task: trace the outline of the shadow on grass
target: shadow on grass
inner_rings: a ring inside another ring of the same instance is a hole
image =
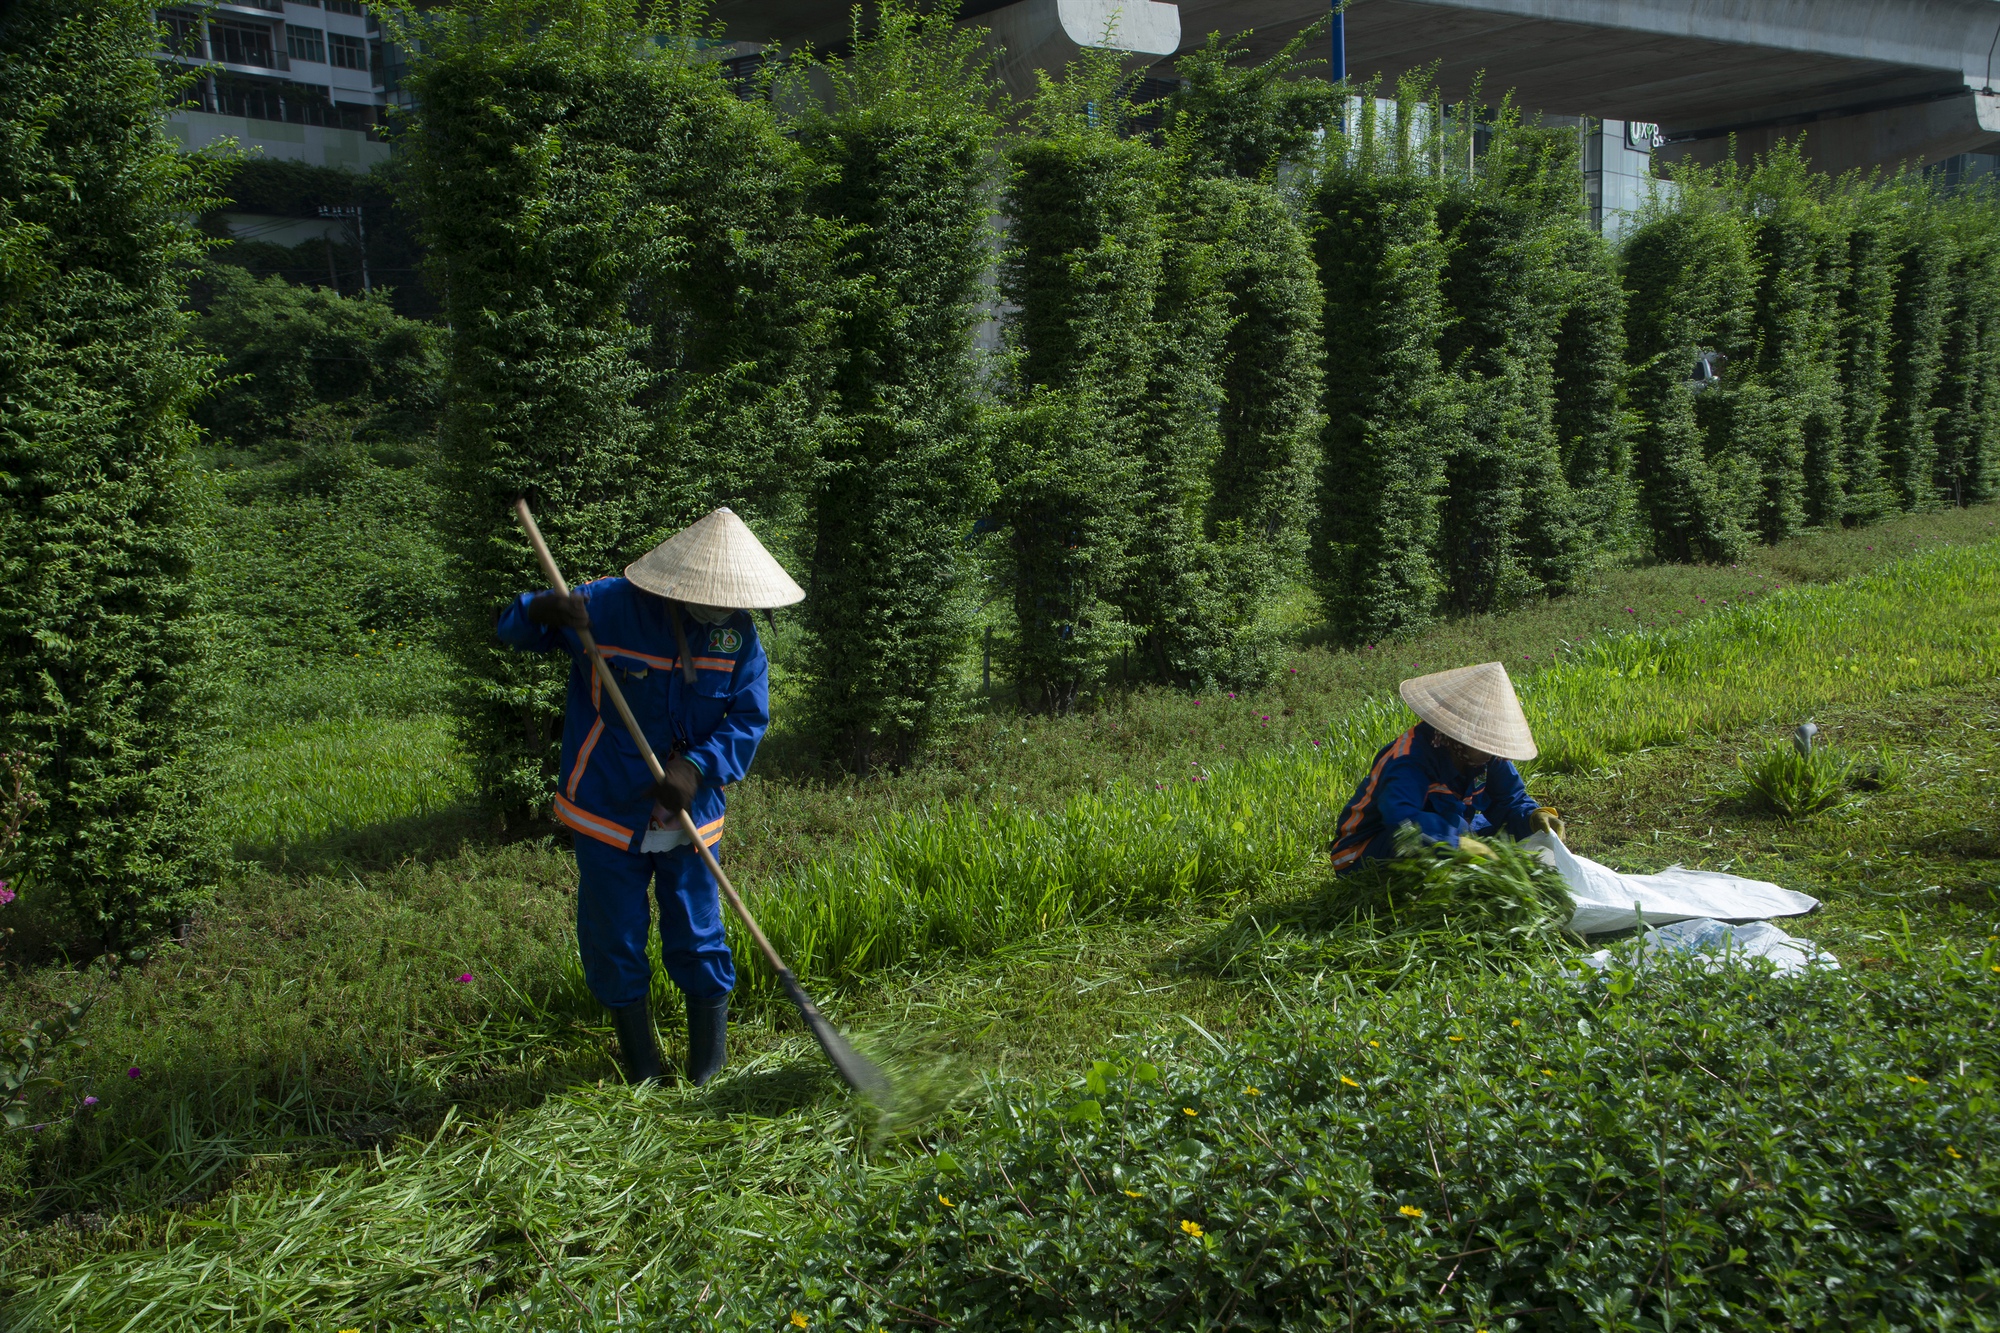
[[[538,821],[503,832],[471,802],[460,802],[444,808],[359,827],[337,829],[309,841],[260,845],[239,844],[234,850],[237,858],[283,874],[314,874],[381,870],[409,862],[428,864],[459,854],[466,846],[487,847],[548,836],[557,831],[553,825]]]

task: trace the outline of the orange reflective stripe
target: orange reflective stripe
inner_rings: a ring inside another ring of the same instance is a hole
[[[1406,755],[1409,751],[1413,742],[1415,728],[1411,728],[1400,736],[1379,755],[1364,784],[1364,791],[1340,829],[1340,837],[1344,839],[1353,833],[1372,806],[1373,797],[1382,771],[1388,760]]]
[[[566,795],[573,798],[580,780],[594,747],[603,731],[603,720],[600,716],[594,723],[579,751],[566,790]]]
[[[628,848],[633,835],[632,831],[581,809],[559,794],[555,799],[556,814],[559,820],[579,832],[622,850]]]
[[[696,657],[692,659],[697,669],[728,671],[733,672],[736,663],[734,659]]]
[[[676,659],[656,656],[609,644],[598,643],[599,651],[606,655],[624,656],[644,662],[651,666],[669,670],[676,665]]]

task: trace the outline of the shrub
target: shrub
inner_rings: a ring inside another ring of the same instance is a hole
[[[1850,181],[1845,193],[1849,211],[1847,278],[1839,290],[1842,323],[1838,376],[1841,395],[1844,448],[1841,469],[1844,492],[1842,518],[1851,523],[1876,521],[1897,509],[1897,497],[1884,466],[1885,428],[1890,405],[1891,369],[1895,347],[1893,317],[1896,305],[1901,191],[1867,188]]]
[[[490,807],[518,816],[544,799],[557,761],[566,658],[510,651],[493,638],[493,618],[506,601],[541,582],[508,508],[515,496],[528,496],[567,574],[577,583],[615,573],[632,557],[696,515],[707,495],[685,484],[720,441],[696,438],[688,452],[661,447],[659,433],[683,424],[678,410],[660,414],[646,396],[661,380],[650,329],[634,302],[671,288],[664,272],[684,256],[714,253],[681,232],[687,202],[715,172],[717,144],[698,131],[719,121],[713,104],[735,100],[719,69],[680,37],[644,42],[618,5],[582,5],[551,21],[534,6],[492,0],[423,19],[412,83],[422,113],[413,136],[415,184],[434,261],[441,267],[452,334],[448,402],[439,438],[440,530],[452,571],[453,601],[447,645],[461,679],[455,710],[479,791]]]
[[[1961,506],[1991,499],[2000,482],[2000,303],[2000,207],[1990,189],[1956,195],[1946,207],[1953,237],[1953,258],[1949,282],[1949,306],[1942,343],[1942,370],[1937,387],[1933,484],[1939,501]]]
[[[1419,84],[1405,83],[1396,102],[1397,132],[1378,124],[1373,98],[1365,98],[1353,133],[1331,135],[1325,164],[1312,194],[1316,257],[1326,303],[1322,328],[1327,369],[1324,385],[1325,424],[1312,549],[1314,578],[1331,626],[1345,640],[1371,640],[1426,625],[1437,615],[1441,585],[1431,557],[1437,538],[1447,440],[1455,420],[1452,391],[1439,362],[1438,344],[1446,318],[1440,283],[1445,255],[1437,217],[1437,187],[1428,174],[1425,146],[1410,143],[1408,128],[1421,102]]]
[[[1770,423],[1768,396],[1755,380],[1751,298],[1757,288],[1758,268],[1747,229],[1718,184],[1698,169],[1676,172],[1676,190],[1655,195],[1625,244],[1622,257],[1627,303],[1631,401],[1639,420],[1634,459],[1642,510],[1651,529],[1653,549],[1664,559],[1725,560],[1740,552],[1755,532],[1767,448],[1763,437]],[[1688,382],[1698,352],[1714,351],[1728,357],[1722,382],[1696,394]]]
[[[337,408],[383,438],[406,438],[429,430],[443,385],[442,331],[395,315],[387,290],[346,297],[320,289],[295,287],[276,277],[259,279],[236,267],[209,267],[210,302],[194,326],[195,337],[221,360],[222,385],[196,412],[200,423],[241,449],[269,447],[293,433],[310,407]]]
[[[972,332],[986,263],[996,91],[979,31],[956,31],[945,13],[926,16],[887,2],[868,33],[857,11],[853,53],[826,66],[833,90],[831,109],[811,108],[799,121],[800,142],[819,173],[810,206],[844,229],[835,271],[850,286],[837,324],[823,467],[813,500],[814,558],[805,616],[811,629],[813,719],[836,758],[857,771],[904,764],[951,719],[958,701],[957,668],[971,629],[969,537],[991,484],[975,412]]]
[[[1935,507],[1936,431],[1939,409],[1933,404],[1944,367],[1945,328],[1950,308],[1950,283],[1953,258],[1952,235],[1937,200],[1929,190],[1909,184],[1904,190],[1898,230],[1898,256],[1891,321],[1894,348],[1884,440],[1884,468],[1901,508],[1923,510]]]
[[[1119,133],[1132,108],[1117,93],[1118,65],[1105,53],[1087,52],[1062,80],[1045,83],[1028,116],[1025,133],[1008,148],[1008,179],[1002,206],[1009,228],[999,271],[999,293],[1012,308],[1004,328],[1010,353],[1006,411],[996,419],[997,518],[1006,525],[1004,569],[1016,621],[1009,666],[1030,701],[1052,711],[1065,711],[1101,684],[1133,633],[1122,607],[1142,504],[1133,491],[1162,485],[1164,477],[1141,475],[1141,418],[1155,351],[1150,326],[1163,275],[1166,242],[1159,217],[1163,181],[1158,158],[1146,144]]]
[[[1805,752],[1790,744],[1775,744],[1739,761],[1744,796],[1756,805],[1776,813],[1788,820],[1799,820],[1844,804],[1855,761],[1831,746],[1817,746]]]
[[[1558,262],[1570,279],[1553,348],[1554,403],[1552,424],[1578,522],[1584,525],[1587,543],[1598,556],[1630,548],[1641,535],[1635,524],[1630,415],[1625,406],[1625,299],[1612,250],[1584,228],[1571,225],[1558,236]]]
[[[27,753],[45,809],[29,827],[17,867],[31,903],[76,945],[135,939],[186,916],[214,873],[216,849],[203,815],[210,722],[201,687],[205,630],[193,574],[197,512],[188,411],[209,380],[209,364],[186,340],[185,283],[202,249],[187,220],[206,206],[210,162],[179,153],[162,128],[171,93],[163,84],[151,9],[119,0],[67,4],[22,0],[0,15],[0,325],[0,475],[0,565],[8,595],[0,612],[0,747]]]

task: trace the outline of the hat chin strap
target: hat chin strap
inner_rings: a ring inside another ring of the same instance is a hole
[[[683,603],[691,616],[701,623],[713,626],[721,624],[736,613],[735,608],[710,606],[689,602]]]

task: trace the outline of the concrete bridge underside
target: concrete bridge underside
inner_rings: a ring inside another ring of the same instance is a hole
[[[1359,78],[1433,68],[1447,98],[1461,97],[1478,83],[1490,99],[1511,90],[1522,107],[1547,113],[1657,122],[1672,152],[1710,160],[1725,154],[1732,134],[1740,151],[1766,149],[1780,137],[1801,137],[1818,166],[1835,171],[1994,149],[2000,142],[2000,0],[1350,0],[1346,18],[1349,75]],[[1032,87],[1032,67],[1055,64],[1111,21],[1131,32],[1136,64],[1157,61],[1167,75],[1172,53],[1200,45],[1209,33],[1252,30],[1251,53],[1265,56],[1328,11],[1322,0],[1183,0],[1177,7],[1146,0],[1024,0],[998,7],[989,0],[966,0],[960,13],[1003,34],[1010,51],[1003,72],[1018,92]],[[735,38],[768,43],[834,45],[846,36],[848,0],[722,0],[717,11]]]

